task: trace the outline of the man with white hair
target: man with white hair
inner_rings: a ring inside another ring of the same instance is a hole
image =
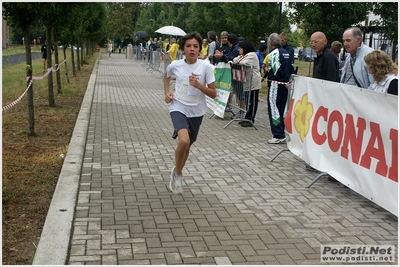
[[[269,86],[268,95],[268,112],[273,139],[267,141],[270,144],[278,144],[286,142],[284,120],[284,112],[288,95],[287,84],[289,81],[291,75],[294,74],[294,70],[289,53],[281,47],[281,39],[278,33],[274,33],[269,36],[271,52],[268,62],[268,88]]]
[[[373,49],[363,44],[363,36],[361,30],[357,27],[352,27],[345,30],[343,34],[343,38],[344,46],[346,50],[350,55],[346,59],[343,69],[340,81],[342,83],[356,86],[368,89],[375,82],[371,74],[369,74],[364,58],[368,54],[373,51]]]

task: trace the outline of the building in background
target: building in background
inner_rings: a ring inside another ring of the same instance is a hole
[[[361,27],[364,37],[364,41],[363,39],[364,44],[376,50],[382,50],[386,52],[390,57],[393,57],[394,53],[397,49],[397,42],[393,42],[394,40],[388,39],[380,33],[381,26],[375,26],[374,23],[375,21],[379,21],[382,19],[378,16],[372,13],[368,13],[370,14],[367,16],[363,27]]]

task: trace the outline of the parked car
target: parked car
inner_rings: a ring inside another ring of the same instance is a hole
[[[294,52],[294,59],[299,59],[299,49],[296,49],[295,47]]]
[[[299,60],[308,61],[308,62],[312,62],[317,56],[316,52],[311,48],[304,48],[299,50]]]

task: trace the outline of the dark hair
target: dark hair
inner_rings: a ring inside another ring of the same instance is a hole
[[[216,39],[216,32],[214,31],[209,31],[207,34],[208,38],[213,41],[217,40]]]
[[[238,47],[243,49],[243,51],[244,55],[245,55],[250,52],[255,52],[255,49],[253,45],[250,41],[245,41],[247,40],[240,42],[239,41]]]
[[[228,42],[231,42],[229,43],[234,44],[238,42],[239,41],[237,36],[234,34],[229,34],[228,37]]]
[[[197,32],[191,32],[193,33],[186,34],[186,35],[182,37],[181,41],[180,48],[183,52],[184,48],[184,47],[187,41],[192,39],[196,39],[198,41],[200,49],[202,45],[202,39],[203,39],[199,33]]]
[[[258,50],[261,52],[265,51],[266,49],[267,51],[267,46],[265,44],[261,44]]]

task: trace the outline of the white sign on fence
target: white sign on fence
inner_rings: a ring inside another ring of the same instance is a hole
[[[285,120],[286,129],[289,135],[288,147],[290,151],[318,170],[329,174],[340,182],[394,214],[398,217],[398,97],[352,86],[300,76],[294,76],[293,94]]]

